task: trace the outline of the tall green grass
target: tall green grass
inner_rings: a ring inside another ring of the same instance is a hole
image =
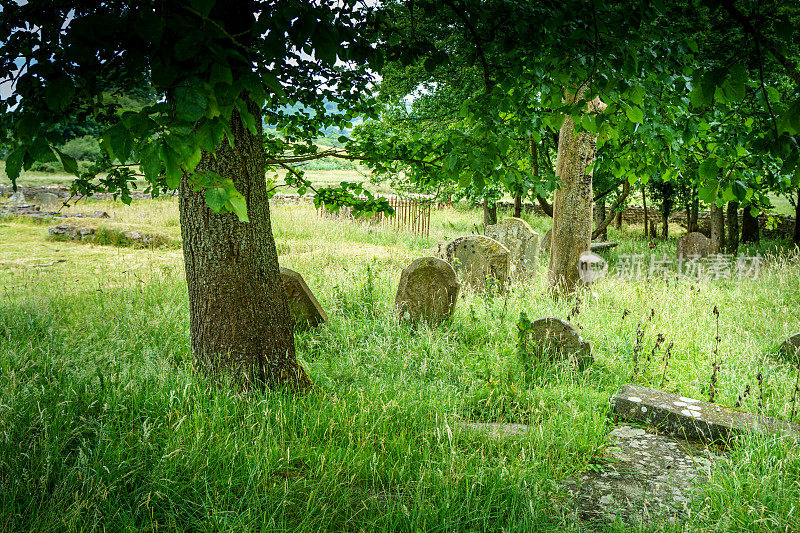
[[[625,382],[661,386],[663,347],[647,360],[659,332],[674,345],[663,388],[703,399],[708,392],[716,328],[713,306],[720,308],[721,358],[717,401],[731,406],[748,383],[753,389],[741,407],[787,419],[797,370],[768,356],[779,339],[800,328],[800,271],[797,250],[772,254],[759,280],[711,282],[605,279],[576,299],[554,300],[545,294],[545,260],[534,278],[513,283],[507,295],[462,293],[453,320],[436,328],[397,322],[392,309],[399,270],[438,240],[468,233],[480,214],[465,209],[436,212],[430,240],[359,223],[317,219],[310,206],[274,207],[273,224],[283,265],[301,272],[330,317],[328,324],[296,335],[299,356],[316,384],[304,397],[269,392],[240,395],[227,388],[214,388],[191,370],[187,304],[179,253],[45,242],[42,228],[15,220],[0,227],[0,471],[0,529],[12,531],[581,531],[590,526],[570,523],[562,484],[598,459],[607,443],[609,398]],[[728,452],[698,496],[686,530],[798,530],[800,460],[793,440],[745,439]],[[582,374],[557,366],[545,368],[526,386],[517,352],[518,315],[566,317],[578,306],[573,320],[594,346],[596,363]],[[168,201],[117,209],[116,221],[146,220],[154,228],[168,227],[174,210]],[[463,421],[519,422],[532,425],[525,437],[498,438],[464,429]],[[610,236],[623,242],[610,260],[624,253],[651,253],[634,228]],[[632,374],[636,329],[645,331],[638,374]],[[69,261],[46,268],[31,267],[30,253],[39,261],[64,255]],[[655,523],[639,525],[644,531],[669,527]],[[549,222],[534,218],[533,226],[543,229]],[[655,250],[675,250],[669,241]],[[755,375],[764,376],[759,392]]]

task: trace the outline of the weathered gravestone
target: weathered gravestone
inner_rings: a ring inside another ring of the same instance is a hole
[[[593,351],[590,343],[582,338],[576,328],[569,323],[559,318],[549,317],[536,319],[524,329],[524,344],[523,348],[534,360],[555,362],[567,360],[580,370],[593,363]]]
[[[541,246],[541,250],[545,253],[549,253],[550,251],[552,236],[552,229],[548,229],[543,236]]]
[[[36,199],[38,204],[45,207],[55,207],[61,205],[62,201],[58,196],[52,193],[40,193]]]
[[[327,321],[328,317],[311,291],[300,274],[288,268],[281,267],[280,271],[286,294],[290,312],[296,326],[301,327],[307,326],[312,327],[316,326],[321,323]]]
[[[614,416],[627,421],[651,425],[670,435],[680,438],[726,443],[736,436],[753,433],[758,434],[775,434],[793,436],[800,434],[800,425],[776,419],[745,412],[714,404],[636,385],[626,385],[611,399],[611,411]]]
[[[521,275],[535,272],[538,266],[539,247],[540,235],[532,230],[527,222],[519,218],[510,217],[495,224],[487,226],[486,235],[504,245],[510,251],[510,266],[512,274]]]
[[[439,248],[440,258],[451,264],[462,279],[474,287],[480,289],[487,289],[488,283],[496,283],[502,291],[509,272],[509,252],[507,248],[495,240],[482,235],[469,235],[454,240]]]
[[[693,232],[685,235],[678,239],[677,246],[677,257],[688,257],[692,256],[707,257],[710,241],[706,236],[698,232]]]
[[[778,353],[789,362],[796,365],[800,365],[800,333],[796,333],[788,338],[781,346]]]
[[[18,190],[12,194],[8,201],[9,204],[13,206],[27,205],[28,203],[22,191]]]
[[[449,263],[441,259],[433,257],[423,257],[414,261],[404,269],[401,274],[395,301],[395,308],[397,316],[402,319],[411,320],[425,320],[430,323],[434,323],[452,316],[454,311],[459,288],[455,271]]]

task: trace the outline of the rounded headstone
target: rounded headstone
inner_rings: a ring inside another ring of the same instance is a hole
[[[451,317],[455,309],[456,300],[460,287],[458,283],[455,271],[449,263],[441,259],[433,257],[423,257],[416,260],[402,270],[395,300],[395,310],[398,317],[407,320],[425,320],[431,324]]]
[[[25,196],[21,190],[18,190],[12,194],[8,201],[10,205],[14,206],[27,205],[28,201],[27,203]]]
[[[478,289],[486,289],[492,281],[502,290],[509,273],[509,266],[510,254],[507,248],[494,239],[481,235],[468,235],[454,240],[440,247],[439,256],[452,265],[462,280]]]
[[[593,362],[593,352],[590,343],[582,338],[576,328],[569,323],[561,319],[553,317],[547,317],[534,320],[528,330],[529,348],[538,360],[558,361],[569,360],[579,369],[584,368]]]
[[[691,232],[678,239],[677,246],[677,253],[678,257],[688,257],[693,256],[706,257],[708,254],[708,249],[711,241],[704,234],[697,232]]]
[[[290,312],[296,326],[315,326],[323,322],[327,321],[328,317],[300,274],[288,268],[281,267],[280,272],[284,287]]]
[[[778,353],[788,361],[796,365],[800,365],[800,333],[796,333],[788,338],[781,346]]]
[[[44,207],[57,207],[62,203],[60,198],[54,194],[45,192],[38,195],[37,199],[37,203]]]
[[[535,272],[538,266],[539,247],[540,235],[532,230],[529,224],[520,218],[510,217],[486,228],[486,236],[494,239],[504,245],[510,251],[510,265],[512,273],[518,275]]]

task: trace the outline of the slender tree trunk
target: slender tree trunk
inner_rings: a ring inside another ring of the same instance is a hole
[[[793,241],[796,244],[800,244],[800,187],[797,192],[797,197],[795,207],[795,223]]]
[[[592,176],[595,157],[597,136],[586,131],[575,133],[575,125],[571,117],[567,116],[560,130],[556,171],[556,176],[561,180],[561,187],[556,191],[553,206],[552,240],[548,276],[548,286],[557,294],[571,293],[582,284],[579,274],[579,256],[590,249],[592,229],[592,209],[593,199]],[[588,113],[602,112],[606,105],[597,98],[588,105]],[[567,94],[567,98],[574,100],[582,97],[585,91],[585,85],[574,96]]]
[[[497,206],[496,202],[484,199],[483,204],[484,226],[489,226],[497,223]]]
[[[615,226],[617,230],[621,230],[623,225],[623,211],[620,211],[616,213],[615,224]]]
[[[606,227],[600,228],[605,221],[607,216],[606,211],[606,204],[604,199],[596,201],[596,207],[595,224],[597,229],[600,229],[600,232],[596,236],[603,241],[607,241],[608,240]]]
[[[514,197],[514,205],[513,216],[519,219],[522,215],[522,191],[516,191]]]
[[[710,243],[708,253],[711,254],[717,254],[722,251],[724,244],[723,238],[724,230],[724,212],[722,207],[714,203],[710,206],[711,222],[711,230]]]
[[[236,188],[246,199],[249,222],[240,222],[234,214],[216,214],[207,207],[203,191],[194,191],[189,176],[181,181],[179,206],[186,276],[189,298],[191,348],[196,367],[212,378],[228,376],[235,383],[247,389],[286,387],[301,390],[311,385],[309,378],[296,361],[291,319],[279,271],[278,258],[271,227],[265,172],[266,157],[262,141],[260,111],[251,105],[259,130],[256,136],[246,130],[236,112],[231,120],[233,146],[224,140],[214,155],[204,154],[196,172],[210,171],[232,180]]]
[[[687,232],[698,232],[699,230],[698,217],[699,219],[699,200],[697,192],[695,188],[692,188],[691,195],[692,193],[692,197],[690,205],[690,210],[687,227]]]
[[[553,216],[553,206],[548,203],[546,199],[539,195],[537,195],[536,199],[543,211],[546,215],[552,218]]]
[[[746,206],[743,210],[743,215],[741,231],[742,239],[740,240],[744,243],[758,243],[760,240],[760,231],[757,217],[752,216],[751,211],[750,213],[751,206]]]
[[[669,189],[666,189],[665,196],[662,203],[662,237],[665,241],[669,235],[669,219],[672,211],[674,200],[674,190],[671,186]]]
[[[739,242],[738,204],[738,202],[731,201],[727,205],[727,226],[728,230],[727,247],[728,252],[732,254],[736,254],[738,250]]]
[[[642,198],[644,217],[644,237],[647,238],[648,236],[648,231],[649,227],[648,220],[648,213],[646,199],[646,189],[647,188],[643,187],[642,192]]]

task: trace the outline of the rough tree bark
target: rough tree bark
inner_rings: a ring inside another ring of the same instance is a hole
[[[553,206],[552,240],[548,276],[548,286],[555,294],[567,294],[575,291],[582,283],[579,274],[579,256],[590,249],[592,230],[592,207],[593,201],[592,174],[596,151],[597,136],[587,131],[575,132],[575,122],[567,115],[560,130],[556,168],[556,176],[561,180],[561,187],[556,191]],[[598,97],[588,104],[587,113],[602,112],[606,106]],[[574,102],[581,98],[587,89],[584,85],[573,95],[567,93],[567,99]]]
[[[743,214],[741,230],[741,243],[758,243],[760,240],[760,230],[757,217],[755,217],[750,213],[751,206],[746,206],[743,210]]]
[[[497,223],[497,203],[484,198],[483,205],[483,212],[484,226],[492,225]]]
[[[727,251],[732,254],[736,254],[738,250],[739,242],[738,202],[732,201],[727,203],[727,227],[728,231],[727,244]]]
[[[513,217],[520,218],[522,214],[522,191],[516,191],[514,196],[514,200]]]
[[[646,190],[643,186],[642,193],[642,203],[644,218],[644,237],[647,238],[649,234],[649,219],[646,198]]]
[[[800,244],[800,189],[798,189],[796,201],[795,206],[795,225],[794,229],[793,242],[796,244]]]
[[[618,211],[615,215],[615,226],[617,230],[621,230],[623,225],[623,213],[622,211]]]
[[[193,191],[191,176],[185,176],[181,183],[179,204],[185,266],[189,297],[191,347],[196,367],[212,378],[229,376],[233,382],[247,389],[285,387],[301,391],[311,385],[310,379],[296,360],[292,323],[279,271],[278,256],[271,228],[265,173],[266,157],[262,139],[260,111],[250,105],[259,126],[256,136],[247,130],[236,112],[232,118],[233,147],[223,140],[214,155],[204,154],[196,172],[210,171],[233,180],[235,188],[246,197],[249,222],[240,222],[234,214],[216,214],[207,207],[203,191]]]
[[[596,229],[592,236],[594,238],[599,238],[604,241],[608,240],[607,233],[607,225],[602,226],[606,219],[606,204],[604,199],[596,201],[596,210],[595,221]]]
[[[712,204],[710,208],[711,226],[710,243],[708,253],[711,254],[717,254],[721,252],[724,246],[724,211],[722,207],[715,204]]]
[[[699,214],[699,200],[696,189],[692,187],[691,194],[692,196],[687,208],[688,213],[687,224],[687,232],[699,232],[699,226],[698,222]]]

